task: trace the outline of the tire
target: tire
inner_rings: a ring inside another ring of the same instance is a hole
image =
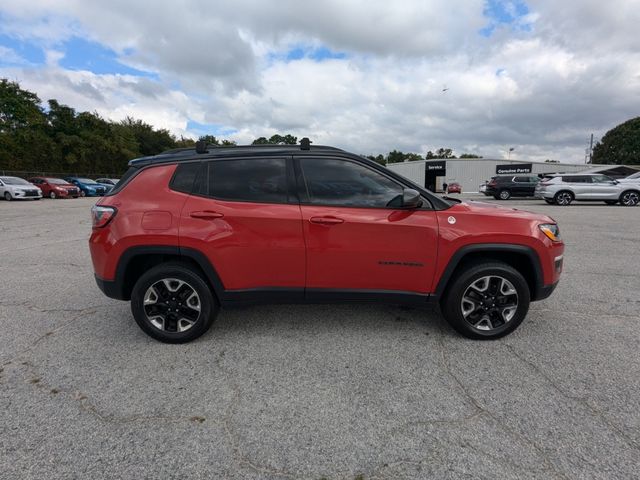
[[[550,199],[544,198],[544,201],[548,204],[554,204],[554,200]]]
[[[86,193],[82,190],[80,190],[79,196],[81,197],[85,197],[86,195]]]
[[[190,267],[178,262],[169,262],[154,267],[143,274],[135,284],[131,297],[131,309],[136,322],[143,331],[153,338],[165,343],[186,343],[203,335],[211,326],[219,309],[219,304],[206,281]],[[173,310],[173,313],[167,313],[167,305],[169,311]],[[161,301],[167,299],[167,304]]]
[[[7,201],[11,201],[12,199],[12,197],[10,193],[9,192],[5,192],[4,195],[5,200]]]
[[[615,200],[607,200],[606,199],[605,204],[610,205],[615,205],[619,202]]]
[[[441,303],[441,310],[446,321],[459,333],[467,338],[485,340],[496,339],[512,333],[522,323],[528,312],[530,301],[530,293],[528,284],[522,275],[512,267],[504,263],[498,261],[472,264],[461,271],[456,279],[449,285]],[[497,286],[503,294],[498,296],[498,302],[508,303],[508,308],[495,307],[491,292]],[[486,284],[487,298],[477,289]],[[468,298],[478,298],[478,303],[471,303]],[[483,310],[486,305],[488,310]]]
[[[49,198],[54,199],[58,198],[57,197],[57,196],[53,190],[51,192],[50,190]]]
[[[574,195],[569,191],[560,191],[555,194],[554,199],[554,203],[557,205],[563,206],[567,206],[571,204],[571,203],[574,199]]]
[[[640,202],[640,192],[633,190],[629,190],[622,193],[619,200],[622,205],[627,206],[637,206]]]
[[[502,190],[501,189],[497,197],[501,200],[509,200],[511,197],[511,193],[509,190],[505,189]]]

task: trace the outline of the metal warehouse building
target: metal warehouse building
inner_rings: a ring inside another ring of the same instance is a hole
[[[562,172],[575,172],[588,170],[592,172],[599,171],[606,174],[614,165],[595,165],[536,162],[530,162],[515,160],[476,158],[474,159],[449,159],[412,161],[387,164],[388,168],[433,191],[441,191],[443,183],[457,182],[462,185],[463,192],[477,192],[480,185],[495,175],[508,174],[536,174]],[[636,171],[630,167],[627,175]],[[613,175],[618,177],[623,175]]]

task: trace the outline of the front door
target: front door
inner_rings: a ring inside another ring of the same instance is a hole
[[[388,205],[403,192],[403,185],[369,166],[351,159],[300,157],[297,165],[303,227],[307,250],[306,267],[306,285],[308,294],[318,289],[431,293],[437,253],[437,239],[438,229],[436,215],[426,200],[422,208],[408,210]]]
[[[613,179],[605,175],[592,175],[591,178],[592,183],[591,186],[591,194],[589,198],[601,200],[617,200],[620,193],[620,187],[615,183]]]

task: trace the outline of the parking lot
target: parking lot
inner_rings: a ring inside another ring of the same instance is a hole
[[[564,277],[550,299],[533,304],[527,319],[515,333],[499,341],[481,342],[463,339],[445,324],[436,311],[374,305],[296,305],[260,306],[223,310],[209,333],[189,345],[165,345],[148,338],[134,323],[127,303],[105,298],[95,285],[87,243],[92,198],[0,203],[0,478],[307,478],[311,479],[436,478],[639,478],[640,448],[640,292],[640,208],[583,204],[557,208],[536,200],[503,201],[503,205],[548,213],[559,222],[566,245]]]

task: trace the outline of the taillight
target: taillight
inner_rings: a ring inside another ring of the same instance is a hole
[[[94,205],[91,210],[92,216],[92,228],[101,228],[105,226],[113,219],[116,214],[117,210],[113,207]]]

